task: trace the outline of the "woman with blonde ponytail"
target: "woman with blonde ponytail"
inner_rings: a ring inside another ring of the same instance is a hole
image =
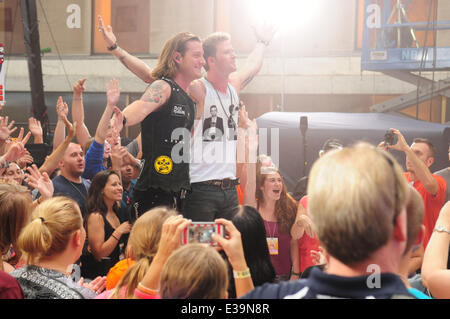
[[[79,259],[86,237],[81,212],[75,201],[65,197],[56,197],[44,201],[36,207],[32,214],[32,220],[22,231],[16,244],[26,258],[27,265],[11,273],[19,282],[27,299],[75,299],[94,298],[97,292],[101,292],[105,282],[104,278],[99,278],[84,286],[82,277],[77,284],[71,278],[74,263]]]
[[[162,225],[167,218],[178,214],[175,210],[163,207],[158,207],[148,211],[139,217],[134,224],[130,234],[127,249],[127,253],[135,262],[125,273],[118,283],[115,288],[107,291],[97,297],[99,299],[104,299],[108,298],[115,299],[129,299],[134,298],[134,291],[146,273],[158,249],[161,236]]]

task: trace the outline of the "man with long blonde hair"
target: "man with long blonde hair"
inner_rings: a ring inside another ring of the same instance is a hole
[[[144,164],[135,187],[133,198],[136,217],[151,208],[163,205],[180,208],[179,204],[185,190],[189,189],[189,161],[173,159],[172,148],[178,144],[188,143],[196,112],[195,104],[186,92],[189,85],[193,80],[201,77],[201,70],[204,64],[203,52],[201,40],[196,36],[186,31],[175,35],[166,42],[156,65],[151,74],[153,80],[140,99],[130,104],[121,112],[116,112],[113,117],[113,121],[121,130],[124,125],[132,126],[141,123],[142,147]],[[183,134],[174,136],[173,131],[181,128]]]

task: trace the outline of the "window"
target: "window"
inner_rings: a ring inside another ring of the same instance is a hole
[[[94,0],[92,29],[93,31],[93,53],[108,53],[102,34],[98,30],[98,15],[101,15],[106,26],[110,25],[113,27],[113,31],[117,38],[118,44],[130,53],[149,53],[150,31],[150,0],[129,0],[125,1],[115,0]]]

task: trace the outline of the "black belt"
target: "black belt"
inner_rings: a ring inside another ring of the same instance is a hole
[[[203,184],[216,186],[222,188],[220,189],[225,189],[229,188],[234,187],[240,184],[240,180],[239,178],[237,179],[229,179],[215,180],[211,180],[199,182],[199,184]]]

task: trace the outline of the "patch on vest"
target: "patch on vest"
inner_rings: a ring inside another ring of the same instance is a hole
[[[166,175],[171,173],[173,167],[173,163],[170,157],[166,156],[160,156],[155,160],[154,165],[156,172],[157,172],[161,174]]]
[[[186,115],[185,106],[183,105],[174,105],[171,114],[174,116],[185,117]]]

